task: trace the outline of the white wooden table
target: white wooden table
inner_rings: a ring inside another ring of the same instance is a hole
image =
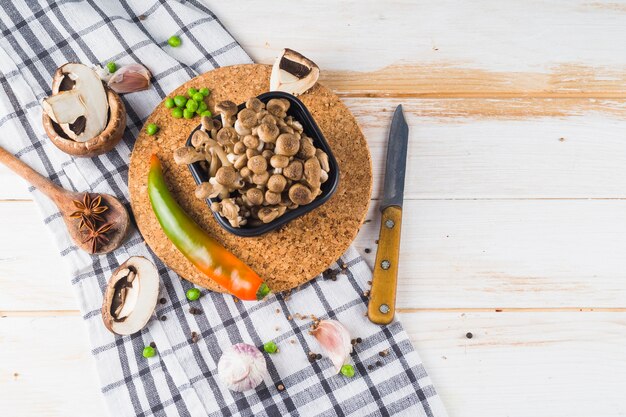
[[[626,3],[595,1],[524,2],[350,1],[248,2],[208,1],[211,8],[257,62],[271,63],[282,47],[291,47],[314,59],[323,70],[323,82],[338,92],[356,116],[371,146],[376,178],[369,223],[363,227],[355,244],[372,261],[378,227],[377,207],[389,118],[394,107],[402,102],[411,127],[398,301],[402,318],[451,416],[626,416],[626,40]],[[23,182],[4,169],[0,169],[0,412],[1,416],[106,416],[83,326],[65,269],[42,224]]]

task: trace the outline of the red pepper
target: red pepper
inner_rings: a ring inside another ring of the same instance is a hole
[[[189,261],[201,272],[223,287],[231,294],[243,300],[259,300],[264,298],[270,291],[268,287],[258,275],[252,269],[221,245],[204,230],[183,210],[170,193],[165,182],[160,160],[156,155],[152,155],[148,179],[148,192],[152,208],[164,232],[168,238]]]

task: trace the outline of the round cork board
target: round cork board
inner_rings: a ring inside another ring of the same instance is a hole
[[[222,288],[197,270],[174,246],[166,237],[152,211],[147,192],[147,180],[151,153],[157,153],[162,162],[168,187],[179,203],[205,230],[257,272],[274,292],[289,290],[314,278],[342,255],[354,239],[367,213],[372,187],[372,170],[370,153],[365,139],[354,117],[340,99],[328,89],[318,84],[299,98],[309,110],[325,136],[340,167],[340,182],[337,190],[330,200],[315,210],[290,222],[282,228],[258,237],[242,238],[229,233],[216,222],[207,204],[194,196],[195,183],[187,167],[176,165],[173,160],[173,151],[186,143],[189,134],[199,123],[199,117],[191,120],[173,118],[161,103],[146,120],[146,124],[155,123],[161,128],[155,136],[148,136],[142,129],[136,141],[130,161],[129,174],[129,186],[131,205],[138,226],[148,245],[164,263],[182,277],[204,288],[224,292]],[[209,98],[209,109],[213,110],[215,104],[226,99],[239,103],[269,90],[270,66],[253,64],[219,68],[196,77],[172,92],[169,97],[186,93],[188,88],[208,87],[212,92]]]

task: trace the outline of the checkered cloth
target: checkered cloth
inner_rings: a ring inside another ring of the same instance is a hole
[[[362,258],[352,248],[331,268],[338,273],[335,280],[323,275],[300,288],[289,297],[278,294],[263,302],[235,302],[231,296],[208,292],[192,305],[201,309],[203,314],[191,315],[185,293],[192,285],[182,280],[149,251],[137,230],[132,233],[125,245],[107,256],[91,256],[77,249],[68,236],[61,217],[50,201],[31,188],[45,220],[71,270],[72,280],[93,347],[92,352],[100,374],[102,391],[113,416],[220,416],[224,415],[265,416],[446,416],[430,380],[399,321],[383,327],[371,324],[364,315],[368,299],[363,294],[372,275]],[[149,113],[169,92],[192,77],[220,66],[252,62],[207,7],[196,1],[60,1],[50,4],[22,0],[4,1],[0,13],[0,85],[0,140],[3,146],[66,189],[112,194],[128,202],[127,165],[135,137]],[[49,95],[52,72],[67,61],[98,64],[114,61],[121,65],[138,61],[147,66],[155,77],[151,90],[122,96],[128,113],[128,125],[122,141],[112,152],[92,159],[71,158],[53,146],[42,129],[40,99]],[[112,271],[132,254],[148,257],[158,266],[165,303],[156,307],[156,316],[143,331],[128,337],[114,336],[103,327],[100,314],[103,290]],[[216,379],[217,364],[223,348],[242,341],[258,346],[271,339],[277,343],[281,352],[266,357],[270,377],[254,391],[243,393],[231,392]],[[297,320],[297,313],[339,320],[349,328],[353,337],[362,337],[351,358],[357,372],[351,379],[335,374],[327,357],[309,364],[307,352],[322,350],[309,332],[310,320]],[[158,356],[148,359],[142,357],[143,347],[156,342]],[[170,48],[166,39],[174,34],[182,37],[182,47]],[[192,331],[201,335],[197,343],[190,342]],[[378,352],[389,349],[389,356],[381,357]]]

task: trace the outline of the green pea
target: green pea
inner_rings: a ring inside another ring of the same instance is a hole
[[[193,301],[197,300],[200,298],[201,294],[200,290],[196,288],[191,288],[186,291],[186,296],[188,300]]]
[[[202,88],[198,91],[204,96],[208,96],[210,94],[210,90],[208,88],[204,87],[205,88]]]
[[[204,111],[199,115],[204,116],[212,117],[212,115],[211,111],[207,110],[205,111]]]
[[[151,136],[157,133],[159,129],[159,128],[156,124],[152,123],[151,123],[147,125],[146,129],[146,133]]]
[[[263,347],[264,351],[271,354],[276,353],[278,350],[278,348],[275,342],[271,341],[268,342],[263,345]]]
[[[345,376],[351,378],[354,376],[355,372],[353,366],[349,364],[346,364],[341,367],[341,373]]]
[[[180,37],[173,35],[175,36],[171,36],[168,40],[168,44],[173,47],[177,47],[181,45],[181,41]]]
[[[183,109],[178,107],[172,109],[171,114],[174,118],[182,118],[183,116]]]
[[[204,95],[201,95],[203,94],[197,92],[192,96],[193,100],[199,102],[204,100]]]
[[[109,62],[106,66],[109,73],[113,73],[117,70],[117,66],[115,62]]]
[[[175,102],[173,98],[167,98],[164,104],[166,108],[172,108],[176,106]]]
[[[187,98],[184,96],[182,95],[178,95],[174,97],[174,101],[177,107],[184,107],[187,101]]]
[[[153,347],[149,346],[145,346],[143,350],[143,356],[146,358],[154,357],[156,355],[156,351]]]
[[[191,97],[198,92],[198,90],[192,87],[187,90],[187,94],[190,98]]]
[[[207,110],[208,108],[207,104],[203,101],[202,101],[198,103],[198,107],[197,112],[199,114]]]
[[[185,119],[192,119],[194,116],[195,114],[196,113],[188,109],[184,109],[183,111],[183,115]]]
[[[186,104],[186,109],[187,109],[193,112],[196,112],[199,106],[197,102],[193,100],[188,100]]]

